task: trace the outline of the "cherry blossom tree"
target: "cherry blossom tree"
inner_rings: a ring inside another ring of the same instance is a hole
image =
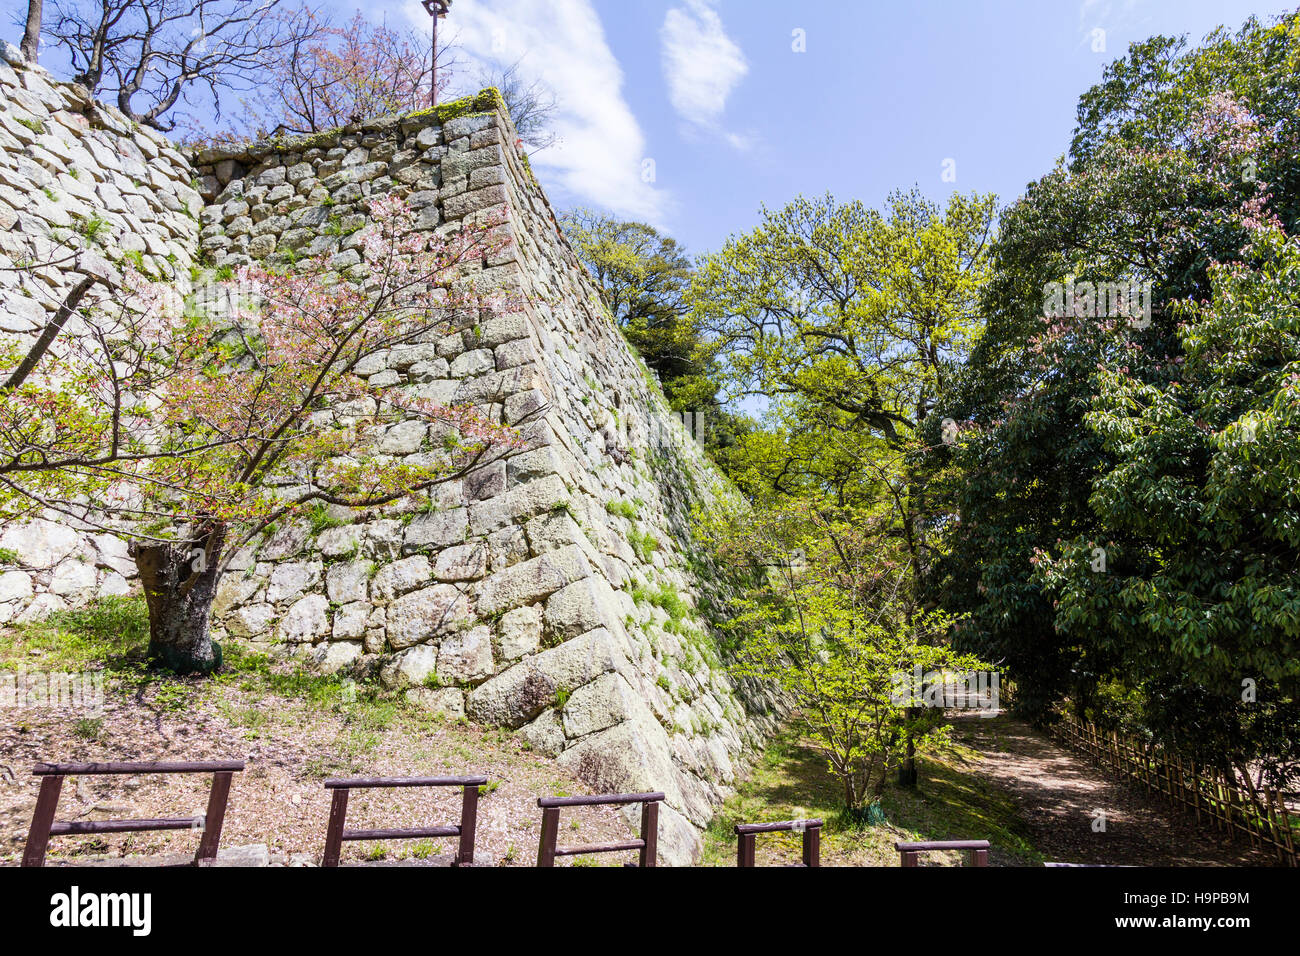
[[[231,119],[219,130],[208,124],[190,123],[190,140],[199,143],[255,140],[278,134],[312,134],[378,116],[405,113],[428,107],[435,75],[439,92],[449,87],[454,71],[454,57],[450,45],[439,45],[435,70],[428,39],[415,31],[370,22],[360,11],[340,27],[319,13],[309,13],[313,28],[288,45],[270,66],[262,81],[240,99],[241,108],[229,114]]]
[[[276,81],[269,88],[279,109],[279,125],[286,131],[298,133],[318,132],[379,115],[407,112],[425,107],[430,103],[430,84],[435,76],[433,56],[426,39],[412,30],[398,30],[383,24],[373,24],[359,12],[341,28],[331,27],[303,43],[295,45],[276,71]],[[451,81],[450,55],[445,47],[438,51],[437,80],[440,91]]]
[[[475,407],[440,405],[393,387],[374,387],[356,373],[360,362],[394,347],[424,340],[514,306],[510,299],[479,293],[468,270],[507,241],[493,222],[482,222],[436,236],[413,228],[413,214],[400,198],[380,198],[370,204],[371,219],[359,248],[363,261],[341,275],[325,256],[301,261],[286,271],[250,264],[214,288],[222,309],[197,308],[168,285],[128,272],[124,301],[117,315],[98,315],[61,350],[51,349],[17,387],[0,389],[0,508],[10,515],[32,507],[128,537],[151,615],[150,657],[177,672],[208,672],[220,665],[220,651],[209,638],[210,608],[222,574],[235,553],[278,521],[301,516],[311,507],[374,508],[409,499],[481,466],[522,443],[513,430],[493,423]],[[424,421],[430,426],[422,453],[399,458],[374,453],[373,442],[397,419]],[[0,359],[15,368],[23,350],[12,348]]]

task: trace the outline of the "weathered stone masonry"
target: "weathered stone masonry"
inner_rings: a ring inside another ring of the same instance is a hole
[[[366,122],[301,142],[198,155],[189,174],[206,203],[192,226],[202,263],[218,269],[254,258],[326,253],[341,270],[356,262],[367,198],[394,190],[406,196],[428,229],[452,227],[466,217],[502,217],[513,241],[472,277],[480,288],[500,288],[527,303],[521,310],[396,349],[361,370],[374,384],[397,385],[442,402],[472,403],[511,423],[520,422],[528,446],[419,502],[363,513],[333,508],[327,520],[286,522],[234,557],[213,615],[219,634],[298,656],[326,669],[372,674],[423,706],[519,730],[526,740],[599,789],[666,791],[660,850],[667,862],[689,862],[699,853],[698,833],[776,719],[777,702],[754,687],[739,688],[724,670],[707,619],[723,599],[690,535],[690,509],[714,496],[732,493],[668,409],[652,377],[627,346],[564,238],[493,94],[472,102],[415,115]],[[381,436],[378,454],[422,455],[430,433],[419,421],[398,421]],[[338,407],[330,413],[344,418],[366,410]]]
[[[0,336],[28,338],[37,335],[84,272],[110,276],[109,262],[128,255],[151,274],[170,277],[182,288],[189,284],[192,261],[197,251],[201,197],[191,186],[195,174],[189,161],[160,133],[136,126],[115,108],[93,101],[83,86],[57,82],[46,70],[25,63],[12,45],[0,46]],[[0,565],[0,622],[35,619],[101,595],[126,594],[134,569],[123,540],[77,527],[64,520],[39,519],[0,528],[0,548],[18,558]],[[69,238],[94,228],[95,239],[75,262],[50,263],[67,256]],[[64,328],[67,336],[78,333],[76,317]]]
[[[619,790],[662,789],[668,794],[664,846],[669,858],[682,863],[696,856],[701,828],[769,727],[771,701],[743,698],[724,671],[700,603],[720,599],[693,568],[689,509],[713,495],[731,493],[669,410],[648,372],[626,345],[559,229],[554,213],[528,170],[507,117],[489,97],[442,123],[436,113],[373,121],[295,146],[199,156],[200,187],[211,200],[202,217],[202,252],[214,266],[235,265],[252,256],[330,254],[339,269],[355,263],[366,198],[393,190],[406,194],[427,228],[448,227],[470,216],[504,217],[513,242],[474,276],[478,285],[514,293],[528,305],[520,311],[395,351],[363,370],[375,384],[398,385],[439,401],[477,404],[513,424],[531,414],[528,448],[438,492],[429,508],[409,505],[363,516],[336,512],[343,524],[313,533],[305,521],[285,526],[238,558],[218,597],[217,619],[234,637],[286,645],[326,667],[374,668],[383,680],[429,706],[489,724],[520,728],[526,739],[597,787]],[[419,455],[427,437],[424,425],[409,421],[391,425],[378,447],[382,453]]]

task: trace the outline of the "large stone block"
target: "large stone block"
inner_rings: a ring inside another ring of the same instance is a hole
[[[436,673],[438,650],[435,645],[423,644],[408,649],[385,664],[380,673],[381,682],[390,687],[397,687],[422,684]]]
[[[483,616],[538,602],[563,587],[591,574],[591,567],[579,548],[570,547],[542,555],[495,573],[484,582],[477,598],[477,612]]]
[[[467,699],[467,712],[471,718],[485,723],[516,728],[532,720],[545,709],[554,705],[560,690],[572,690],[627,662],[609,632],[597,631],[525,659],[475,688]]]
[[[322,566],[319,561],[302,561],[279,564],[271,572],[266,593],[266,600],[273,603],[295,600],[307,590],[315,586],[321,580]]]
[[[65,525],[42,519],[9,524],[0,533],[0,548],[15,552],[23,566],[34,568],[49,568],[82,549],[83,545],[81,537],[76,531]]]
[[[30,575],[25,572],[17,570],[11,570],[0,573],[0,602],[6,602],[26,600],[32,597],[34,592]]]
[[[405,530],[403,548],[407,551],[428,548],[441,548],[463,543],[466,539],[468,518],[466,508],[457,508],[420,515],[412,520]]]
[[[513,610],[505,614],[500,621],[498,644],[502,658],[506,660],[514,660],[538,651],[542,632],[542,611],[534,605]]]
[[[438,676],[445,683],[461,684],[481,680],[493,674],[493,661],[490,629],[484,625],[466,631],[453,634],[442,641],[439,649]]]
[[[545,614],[546,631],[556,637],[566,639],[603,627],[615,631],[622,628],[621,619],[622,608],[605,578],[593,575],[576,582],[552,594],[546,603]]]
[[[481,577],[487,572],[489,549],[482,541],[445,548],[437,554],[434,569],[434,576],[437,580],[447,582],[474,580]]]
[[[614,726],[632,715],[634,704],[640,698],[623,677],[615,673],[607,673],[574,691],[564,706],[562,714],[562,725],[567,738],[578,738]]]
[[[368,596],[368,584],[375,563],[367,559],[343,564],[332,565],[326,573],[326,584],[329,600],[337,604],[346,604],[352,602],[365,602]]]
[[[279,638],[288,643],[313,642],[329,632],[329,603],[323,595],[308,595],[295,602],[285,613],[279,624],[278,633]]]
[[[466,620],[468,613],[468,601],[456,587],[451,585],[437,585],[401,596],[387,608],[386,627],[388,642],[396,651],[453,631]]]
[[[373,599],[390,601],[401,595],[414,590],[433,578],[433,569],[427,557],[423,555],[415,555],[382,567],[374,576],[370,583],[370,592]]]

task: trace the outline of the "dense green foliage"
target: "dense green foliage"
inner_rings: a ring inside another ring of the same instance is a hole
[[[747,585],[736,599],[725,627],[735,638],[734,674],[755,677],[780,687],[797,709],[799,719],[842,784],[845,807],[851,812],[880,799],[890,770],[898,769],[907,756],[943,746],[948,730],[937,709],[920,706],[920,690],[905,680],[917,668],[923,674],[972,672],[981,665],[972,657],[954,655],[943,640],[953,621],[944,611],[918,608],[906,560],[900,560],[901,547],[880,520],[871,521],[862,512],[828,512],[805,499],[767,506],[746,514],[718,513],[703,520],[703,529],[716,544],[718,556],[735,567],[748,567]]]
[[[1300,723],[1300,246],[1294,235],[1300,208],[1300,15],[1213,34],[1199,47],[1161,36],[1135,45],[1081,99],[1070,154],[1003,211],[993,236],[993,198],[954,196],[944,210],[914,194],[895,194],[881,212],[854,202],[797,199],[700,262],[688,293],[696,322],[716,355],[725,400],[762,398],[764,412],[717,458],[756,505],[753,513],[713,532],[724,549],[768,570],[738,605],[743,666],[786,685],[841,779],[851,761],[826,714],[869,705],[888,660],[953,650],[994,662],[1015,684],[1017,709],[1041,723],[1064,707],[1147,736],[1256,786],[1294,780]],[[862,737],[863,754],[896,762],[900,729],[918,714],[894,707],[879,732]],[[799,576],[763,549],[795,540],[807,564]],[[886,602],[874,587],[884,566],[904,570]]]
[[[696,316],[717,350],[729,400],[761,395],[767,406],[764,430],[750,434],[731,458],[732,475],[753,495],[827,494],[843,506],[878,495],[879,462],[913,447],[918,430],[977,330],[976,296],[984,278],[993,211],[993,197],[953,196],[945,210],[914,193],[892,195],[885,214],[855,202],[797,199],[780,211],[764,211],[762,224],[703,260],[690,292]]]
[[[900,674],[975,667],[974,658],[958,659],[947,648],[953,617],[920,601],[931,560],[933,527],[926,517],[929,474],[920,433],[947,379],[961,363],[976,328],[975,298],[985,275],[993,198],[954,196],[945,210],[912,193],[892,196],[887,214],[850,202],[796,200],[702,261],[690,292],[694,313],[716,352],[728,398],[762,395],[766,405],[760,424],[733,433],[733,443],[714,455],[753,500],[752,512],[711,517],[704,531],[730,565],[751,568],[730,622],[738,638],[736,670],[780,684],[797,704],[800,718],[843,786],[848,808],[879,797],[889,769],[912,781],[916,753],[941,741],[937,710],[901,703],[893,691]]]
[[[1006,664],[1028,715],[1044,721],[1063,699],[1102,722],[1124,722],[1224,770],[1266,769],[1275,782],[1295,773],[1300,582],[1296,413],[1300,320],[1296,292],[1297,143],[1300,139],[1300,23],[1294,15],[1271,27],[1249,21],[1238,34],[1216,33],[1199,49],[1162,37],[1136,45],[1082,99],[1069,160],[1035,183],[1001,218],[993,277],[982,295],[988,328],[944,400],[943,411],[963,425],[951,460],[960,470],[936,594],[953,613],[970,613],[958,645]],[[1152,316],[1049,314],[1048,282],[1151,283]]]
[[[688,313],[685,297],[693,272],[692,262],[676,241],[645,223],[623,221],[580,208],[565,215],[562,222],[566,235],[599,287],[606,306],[631,345],[659,377],[666,395],[675,410],[696,409],[714,405],[717,383],[711,378],[710,357]]]

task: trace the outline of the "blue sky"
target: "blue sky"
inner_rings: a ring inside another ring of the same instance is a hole
[[[808,0],[455,0],[443,33],[455,35],[465,60],[523,60],[522,68],[552,86],[561,104],[560,144],[535,156],[533,165],[556,206],[591,205],[627,217],[649,219],[699,253],[719,246],[728,235],[754,226],[761,205],[779,206],[802,192],[881,204],[892,188],[913,186],[941,201],[954,189],[997,193],[1005,203],[1050,167],[1068,144],[1077,99],[1130,44],[1159,32],[1200,38],[1220,23],[1235,29],[1248,15],[1272,16],[1296,5],[1249,0],[1009,0],[888,3]],[[428,23],[416,0],[371,3],[366,13]],[[642,176],[646,159],[653,160],[654,182]],[[947,159],[956,181],[942,179]]]
[[[655,224],[698,253],[718,248],[728,235],[752,228],[763,204],[777,208],[803,192],[881,204],[892,189],[916,187],[941,202],[952,190],[994,192],[1006,203],[1047,170],[1068,145],[1077,99],[1129,45],[1156,33],[1187,34],[1196,41],[1220,23],[1234,29],[1252,13],[1265,18],[1295,7],[1298,0],[920,0],[890,3],[859,0],[454,0],[441,34],[456,43],[461,85],[467,87],[487,64],[521,62],[520,71],[549,85],[559,102],[558,144],[533,156],[533,166],[558,209],[584,205]],[[418,0],[322,0],[345,20],[359,8],[372,19],[427,31],[429,21]],[[13,40],[24,2],[0,0]],[[66,57],[51,49],[41,57],[56,73],[66,74]],[[944,180],[945,161],[956,180]]]

